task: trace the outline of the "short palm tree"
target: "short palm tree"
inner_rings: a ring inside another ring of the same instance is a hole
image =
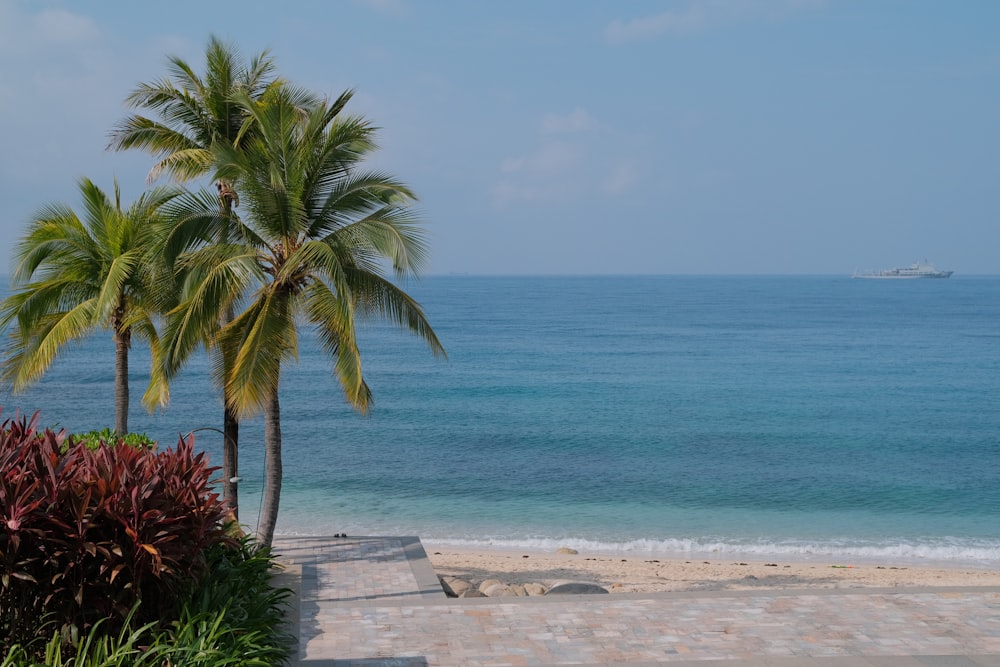
[[[256,100],[274,83],[274,63],[266,50],[246,62],[237,49],[212,36],[206,49],[204,75],[199,76],[187,62],[177,57],[168,58],[169,77],[155,82],[140,84],[125,100],[129,106],[154,112],[158,119],[135,114],[126,117],[112,131],[109,146],[111,150],[142,149],[153,154],[157,161],[149,174],[151,180],[165,172],[182,183],[208,175],[215,169],[215,146],[222,145],[236,150],[252,135],[244,125],[247,117],[243,108],[233,100],[237,93]],[[234,514],[238,517],[238,417],[229,407],[231,401],[224,401],[223,492]],[[227,224],[239,202],[239,195],[230,182],[223,179],[216,182],[219,212],[213,242],[224,245],[232,241],[233,225]],[[218,326],[225,325],[231,318],[233,312],[222,309]],[[306,94],[298,103],[307,106],[314,100]]]
[[[82,179],[79,185],[85,212],[82,219],[69,207],[53,204],[40,211],[15,249],[16,267],[12,275],[12,294],[0,304],[0,327],[9,327],[9,337],[0,371],[0,377],[17,393],[41,378],[68,342],[84,338],[99,328],[110,329],[115,343],[115,431],[127,434],[129,400],[128,356],[133,336],[147,340],[154,355],[158,352],[158,335],[153,321],[156,311],[163,306],[163,277],[156,273],[160,209],[177,194],[175,190],[160,187],[146,193],[123,211],[116,183],[113,200],[88,179]],[[157,369],[163,365],[155,358],[149,395],[159,395],[165,388]]]
[[[322,102],[303,112],[289,86],[277,86],[257,100],[245,95],[239,98],[256,130],[256,135],[239,149],[219,146],[216,158],[220,177],[237,185],[246,210],[238,232],[240,243],[210,245],[183,255],[180,261],[189,278],[181,305],[169,314],[164,339],[164,359],[167,366],[176,365],[198,345],[217,317],[216,311],[249,296],[241,313],[215,334],[214,344],[222,350],[216,370],[230,405],[240,416],[264,412],[266,481],[258,538],[265,544],[271,543],[277,519],[282,476],[279,389],[282,364],[297,357],[298,328],[307,322],[318,329],[320,343],[333,360],[333,368],[349,402],[363,413],[369,408],[373,397],[364,379],[355,330],[356,317],[382,317],[422,337],[435,354],[444,355],[442,347],[418,303],[382,274],[390,264],[398,279],[415,275],[427,253],[418,220],[408,206],[414,197],[405,185],[382,173],[358,170],[360,164],[374,149],[374,128],[364,119],[340,114],[352,94],[348,91],[333,103]],[[188,220],[196,220],[199,214],[193,209]]]

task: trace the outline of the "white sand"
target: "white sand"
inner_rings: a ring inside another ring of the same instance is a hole
[[[972,567],[940,567],[887,562],[858,564],[835,562],[754,561],[719,558],[666,559],[658,556],[542,553],[526,550],[477,550],[431,545],[424,546],[437,575],[458,577],[477,585],[485,579],[497,579],[508,584],[534,582],[548,585],[561,580],[597,583],[612,592],[698,591],[791,588],[911,587],[1000,586],[1000,568]]]

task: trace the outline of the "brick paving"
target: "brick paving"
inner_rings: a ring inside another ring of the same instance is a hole
[[[299,664],[308,667],[540,666],[553,665],[646,665],[756,667],[1000,667],[1000,588],[908,589],[857,589],[711,592],[446,599],[417,537],[371,537],[367,538],[281,538],[274,549],[296,574]]]

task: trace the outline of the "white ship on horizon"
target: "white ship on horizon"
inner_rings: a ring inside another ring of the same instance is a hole
[[[860,272],[856,271],[853,275],[854,278],[882,279],[924,279],[931,278],[936,279],[949,278],[954,272],[950,270],[944,271],[939,271],[930,263],[926,259],[922,262],[915,262],[908,267],[902,268],[895,268],[878,271],[864,272]]]

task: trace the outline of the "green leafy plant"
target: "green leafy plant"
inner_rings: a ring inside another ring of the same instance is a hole
[[[286,657],[293,638],[282,630],[285,620],[284,610],[291,591],[284,588],[273,588],[274,559],[269,548],[258,544],[252,537],[246,536],[241,539],[235,548],[221,544],[210,547],[206,552],[207,568],[204,576],[191,591],[184,608],[180,624],[225,609],[225,627],[239,628],[239,634],[230,635],[225,641],[232,644],[233,649],[246,656],[254,655],[270,661],[261,664],[274,664]]]
[[[104,621],[98,621],[85,636],[68,645],[57,631],[44,646],[44,656],[38,656],[18,645],[10,649],[0,667],[113,667],[118,666],[139,667],[169,665],[163,658],[169,647],[165,644],[149,644],[156,639],[151,635],[156,624],[152,622],[133,630],[127,623],[116,635],[108,635]]]
[[[94,624],[85,636],[67,644],[57,630],[40,651],[31,651],[19,646],[10,647],[0,667],[25,667],[39,665],[51,667],[110,667],[119,665],[133,667],[180,665],[187,667],[221,667],[238,665],[262,667],[286,663],[291,653],[292,637],[285,632],[283,608],[291,591],[270,587],[274,564],[270,552],[257,546],[251,538],[245,538],[236,545],[216,544],[209,548],[206,559],[208,568],[200,579],[192,582],[176,619],[158,624],[153,621],[131,631],[127,622],[117,634],[109,634],[109,625],[102,621]]]
[[[180,439],[175,448],[157,452],[144,448],[99,446],[95,449],[71,440],[63,452],[63,434],[37,431],[38,414],[29,419],[9,420],[0,427],[0,651],[14,644],[28,645],[39,637],[42,619],[55,623],[64,641],[86,633],[102,619],[109,634],[125,626],[176,617],[191,581],[199,579],[207,569],[206,550],[215,544],[236,544],[225,530],[226,508],[209,482],[213,472],[203,453],[195,454],[192,439]]]
[[[156,450],[157,442],[143,433],[133,433],[119,434],[111,429],[106,428],[102,430],[93,430],[86,433],[76,434],[69,437],[72,442],[82,443],[89,449],[96,449],[102,445],[118,446],[125,445],[134,448]]]

